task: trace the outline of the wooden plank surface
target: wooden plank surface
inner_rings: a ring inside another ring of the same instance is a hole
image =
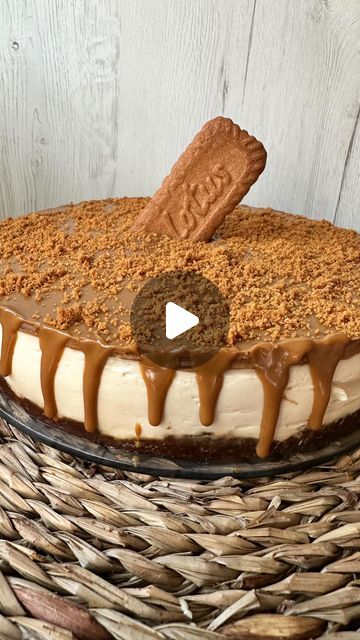
[[[223,113],[262,139],[268,151],[268,166],[245,200],[254,205],[276,207],[328,219],[360,229],[360,129],[359,118],[360,90],[360,2],[356,0],[130,0],[47,0],[46,5],[40,0],[2,0],[0,7],[0,217],[84,199],[114,195],[151,195],[180,153],[206,119]]]

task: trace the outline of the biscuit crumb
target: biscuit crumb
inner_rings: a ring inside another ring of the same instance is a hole
[[[329,222],[271,210],[238,206],[226,219],[212,242],[204,243],[130,231],[135,218],[149,200],[145,198],[124,198],[85,202],[61,208],[53,213],[41,212],[0,222],[0,304],[14,309],[27,318],[38,318],[41,322],[80,337],[91,337],[112,345],[131,344],[133,339],[129,321],[129,313],[134,296],[146,279],[178,268],[202,274],[216,285],[230,305],[230,325],[227,341],[228,346],[260,339],[273,341],[300,336],[315,337],[334,332],[345,332],[349,338],[360,338],[360,235],[355,231],[338,228]]]

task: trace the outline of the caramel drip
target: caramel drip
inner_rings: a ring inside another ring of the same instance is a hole
[[[275,346],[270,344],[257,347],[253,352],[253,366],[262,383],[264,396],[262,417],[260,429],[260,435],[256,450],[259,457],[265,457],[269,454],[274,437],[283,395],[288,383],[290,366],[298,363],[311,346],[311,340],[294,339],[296,340]]]
[[[314,430],[319,429],[322,425],[323,419],[330,399],[333,377],[337,366],[344,353],[345,347],[348,340],[344,334],[337,334],[339,335],[328,336],[318,342],[314,342],[308,355],[308,359],[314,388],[314,394],[312,411],[307,425]]]
[[[17,333],[23,321],[23,319],[13,312],[0,307],[0,320],[2,327],[2,343],[1,348],[0,371],[0,375],[4,377],[11,375],[13,356],[17,338]]]
[[[224,372],[234,366],[252,367],[256,371],[263,385],[264,402],[257,453],[261,458],[269,454],[274,437],[283,395],[289,380],[289,369],[307,355],[314,387],[314,398],[309,423],[310,429],[317,429],[321,427],[330,396],[333,377],[338,363],[343,358],[348,358],[360,352],[360,341],[350,341],[345,334],[330,334],[320,339],[296,338],[279,344],[263,343],[253,346],[245,353],[236,348],[220,350],[211,360],[195,369],[200,399],[200,422],[207,427],[214,421],[217,403],[224,379]],[[107,359],[113,353],[125,356],[123,350],[94,341],[78,339],[66,333],[25,320],[21,315],[9,309],[0,307],[0,322],[2,326],[2,339],[0,365],[0,375],[5,377],[11,374],[13,357],[18,331],[24,322],[31,327],[33,335],[38,333],[42,353],[41,364],[41,385],[44,401],[44,413],[53,419],[57,414],[54,384],[56,373],[65,345],[84,353],[85,361],[83,380],[84,421],[86,431],[94,432],[98,425],[98,396],[102,372]],[[155,426],[161,423],[167,394],[175,375],[175,370],[159,366],[144,358],[140,363],[141,372],[147,388],[149,423]],[[140,438],[140,428],[135,437]],[[136,357],[133,350],[130,357]]]
[[[220,350],[212,359],[195,369],[199,393],[200,406],[199,411],[199,416],[201,424],[205,426],[209,426],[213,423],[218,399],[224,380],[224,372],[230,368],[231,364],[235,357],[235,353],[231,351]]]
[[[79,341],[78,350],[81,350],[85,356],[85,363],[83,377],[84,424],[86,432],[95,432],[98,427],[98,395],[102,373],[105,365],[106,361],[113,351],[111,347],[105,346],[97,342],[89,341]]]
[[[175,370],[159,366],[145,358],[140,361],[140,370],[146,386],[148,402],[148,421],[153,426],[157,426],[161,423],[162,419],[165,402],[168,391],[175,375]]]
[[[44,412],[47,417],[52,418],[57,417],[57,408],[55,396],[55,390],[54,385],[56,372],[66,344],[69,338],[68,335],[47,327],[40,327],[39,332],[39,341],[42,354],[41,359],[41,371],[40,375],[41,381],[41,386],[44,403]]]
[[[98,403],[98,395],[102,372],[107,359],[114,350],[112,347],[103,345],[97,342],[89,340],[76,340],[67,334],[52,328],[40,326],[38,331],[40,346],[42,352],[41,363],[41,385],[44,403],[44,414],[52,419],[57,413],[54,385],[56,371],[66,343],[70,343],[71,347],[84,353],[85,361],[83,380],[84,424],[86,431],[91,432],[96,431],[98,423],[97,407]],[[0,308],[0,320],[2,327],[2,340],[0,364],[0,375],[5,377],[11,374],[13,355],[18,331],[24,320],[21,316],[9,309]]]

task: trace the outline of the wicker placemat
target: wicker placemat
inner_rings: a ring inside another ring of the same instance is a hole
[[[225,637],[241,639],[304,638],[325,638],[344,640],[360,638],[360,475],[360,449],[328,465],[301,473],[243,482],[229,477],[210,482],[160,478],[96,467],[32,440],[0,421],[0,639],[105,640],[111,638],[126,640],[216,640]]]

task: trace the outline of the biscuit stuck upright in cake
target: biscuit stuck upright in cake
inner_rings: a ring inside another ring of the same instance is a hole
[[[266,161],[266,152],[262,143],[235,124],[230,119],[218,117],[207,122],[177,161],[159,189],[136,219],[133,227],[134,231],[154,232],[176,238],[208,241],[225,218],[244,197],[264,169]]]

